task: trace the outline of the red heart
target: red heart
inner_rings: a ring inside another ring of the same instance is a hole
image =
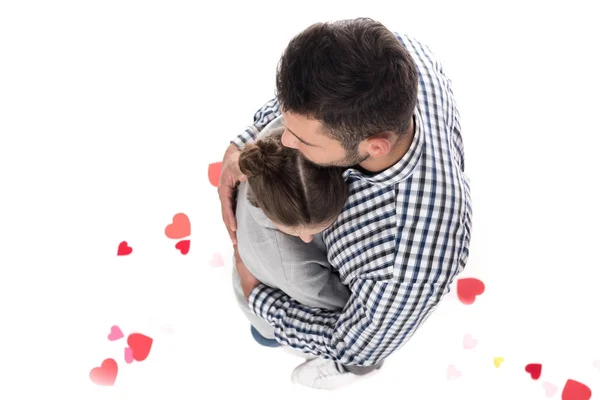
[[[222,164],[222,162],[217,162],[209,164],[208,171],[209,182],[214,186],[218,188],[218,184],[221,172]]]
[[[569,379],[566,383],[562,393],[562,400],[590,400],[592,393],[591,389],[584,384],[574,380]]]
[[[531,375],[532,379],[537,380],[541,376],[542,366],[541,364],[530,364],[526,365],[525,370],[527,372]]]
[[[173,222],[165,228],[165,233],[168,238],[173,239],[180,239],[185,237],[190,236],[191,232],[190,220],[186,214],[182,213],[177,213],[173,218]]]
[[[153,343],[153,339],[145,335],[138,333],[133,333],[128,336],[127,342],[133,353],[133,359],[137,361],[141,361],[145,360],[148,356]]]
[[[89,376],[93,383],[104,386],[110,386],[114,385],[117,376],[118,370],[118,366],[115,360],[111,358],[108,358],[103,361],[100,367],[95,367],[90,371]]]
[[[180,250],[180,252],[184,255],[185,255],[189,252],[190,246],[190,240],[181,240],[183,241],[179,241],[175,246],[176,249]]]
[[[475,300],[476,296],[482,294],[485,290],[485,286],[483,282],[478,279],[474,278],[464,278],[458,280],[457,285],[457,294],[460,301],[464,304],[473,304]]]
[[[128,255],[132,253],[132,248],[129,246],[128,245],[127,241],[122,241],[119,245],[117,255],[120,256],[124,256]]]

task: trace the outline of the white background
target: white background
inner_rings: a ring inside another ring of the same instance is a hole
[[[201,399],[227,396],[268,399],[294,398],[495,399],[543,399],[546,380],[557,387],[556,399],[568,378],[586,383],[598,397],[600,390],[600,371],[592,363],[600,358],[599,261],[598,95],[597,22],[590,2],[501,2],[491,6],[488,2],[426,1],[259,1],[206,4],[196,1],[44,1],[2,1],[0,13],[0,399],[48,398],[79,399]],[[255,111],[273,96],[276,63],[290,38],[313,22],[362,16],[376,18],[392,30],[407,32],[433,48],[452,80],[462,116],[467,170],[471,178],[474,214],[471,260],[463,277],[474,276],[486,282],[486,292],[470,307],[459,303],[453,290],[419,333],[391,358],[378,376],[333,394],[291,384],[290,373],[301,360],[279,350],[259,347],[251,338],[248,324],[234,300],[231,284],[230,245],[222,222],[216,188],[208,183],[207,165],[220,160],[228,142],[250,124]],[[112,325],[119,325],[126,336],[135,330],[155,338],[148,360],[128,365],[123,360],[124,339],[111,343],[106,338]],[[183,257],[163,231],[177,212],[186,212],[192,223],[191,251]],[[90,382],[89,371],[111,356],[120,364],[116,385],[102,388]],[[523,371],[526,363],[543,363],[542,377],[536,382]],[[126,239],[134,249],[129,257],[116,257],[117,245]],[[468,332],[478,340],[477,348],[464,351],[461,338]],[[447,380],[446,371],[451,363],[463,373],[459,379]],[[226,259],[223,267],[209,265],[215,251]],[[494,368],[493,357],[506,358],[500,369]]]

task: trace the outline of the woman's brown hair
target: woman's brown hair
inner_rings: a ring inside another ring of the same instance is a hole
[[[343,177],[343,169],[338,167],[320,167],[308,161],[296,150],[283,146],[281,140],[283,129],[272,132],[251,144],[246,145],[239,156],[239,166],[243,174],[247,176],[250,189],[248,199],[252,205],[260,208],[269,219],[284,226],[297,227],[318,227],[332,222],[342,210],[347,199],[347,187]]]

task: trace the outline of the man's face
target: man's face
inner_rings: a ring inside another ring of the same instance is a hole
[[[321,123],[316,120],[307,118],[300,115],[283,112],[283,117],[285,128],[282,138],[283,145],[297,150],[307,159],[313,163],[322,166],[333,166],[348,167],[358,164],[367,158],[369,154],[362,154],[358,151],[346,152],[340,142],[330,138],[321,132]]]

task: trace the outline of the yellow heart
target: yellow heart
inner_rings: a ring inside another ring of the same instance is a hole
[[[496,357],[495,359],[494,357],[494,364],[496,368],[499,368],[502,363],[504,362],[504,358],[500,357]]]

